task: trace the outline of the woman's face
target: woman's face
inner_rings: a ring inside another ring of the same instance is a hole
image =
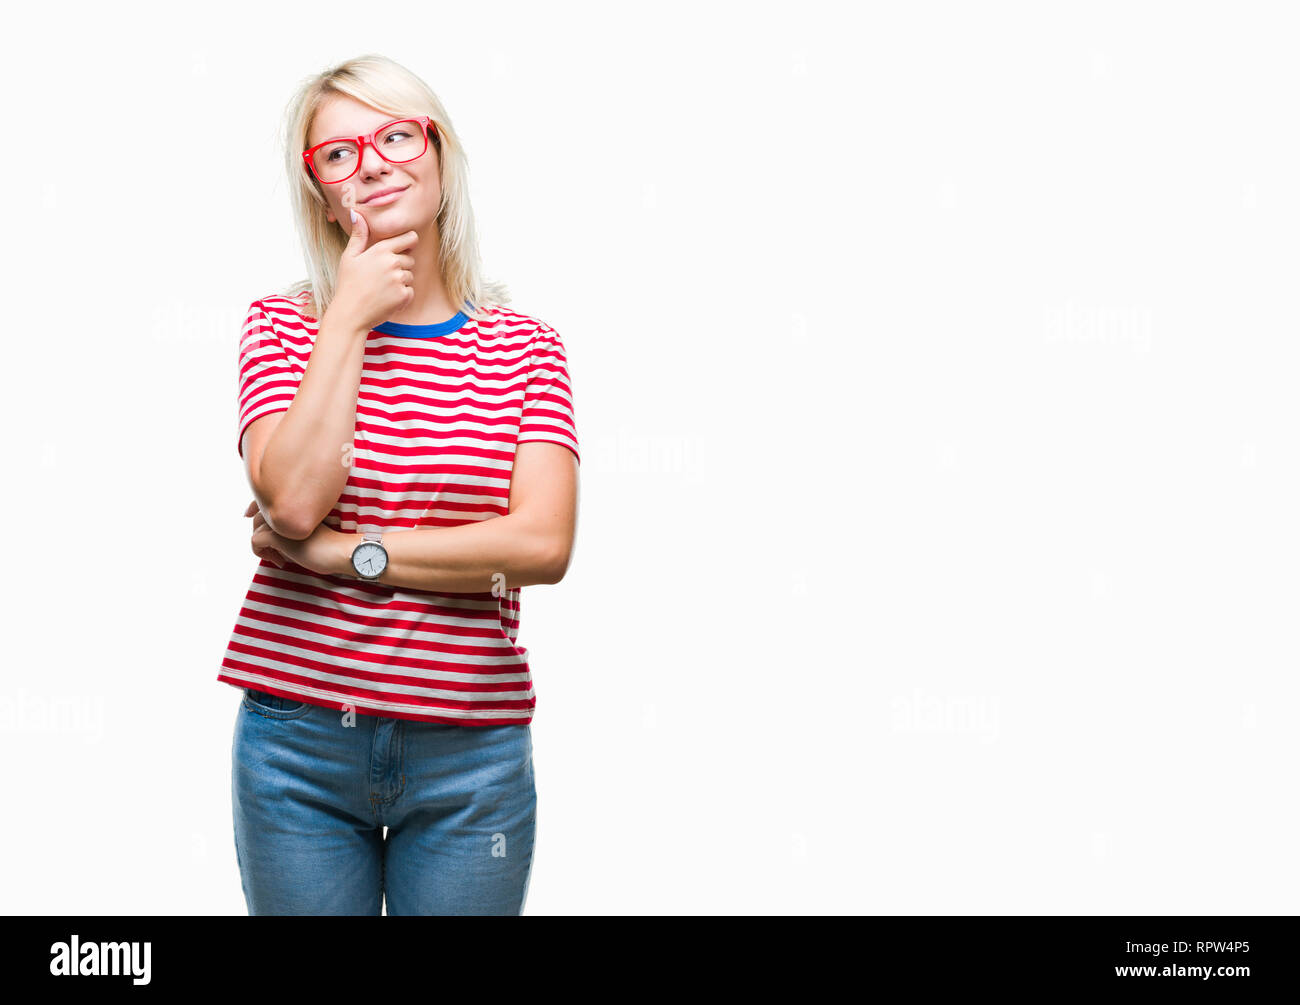
[[[424,235],[434,224],[441,201],[441,191],[438,155],[430,134],[425,154],[412,161],[396,164],[384,160],[369,142],[363,146],[358,171],[344,182],[333,184],[317,184],[327,200],[327,218],[332,222],[340,222],[345,237],[351,234],[350,216],[343,204],[345,189],[352,186],[356,211],[366,219],[372,242],[414,230]],[[368,133],[396,117],[346,96],[336,95],[326,100],[319,109],[308,136],[307,149],[328,139],[343,137],[352,138]],[[381,205],[370,205],[366,200],[389,188],[406,189],[400,196]]]

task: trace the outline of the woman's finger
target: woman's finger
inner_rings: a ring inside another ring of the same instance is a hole
[[[252,516],[256,513],[261,511],[255,498],[247,507],[244,514],[247,517]]]
[[[284,560],[283,555],[274,547],[267,542],[265,533],[255,533],[250,540],[251,549],[256,556],[264,559],[282,569]]]
[[[255,528],[251,541],[251,546],[254,554],[265,558],[277,567],[282,568],[286,560],[283,554],[275,546],[276,537],[263,520],[262,526]]]
[[[278,568],[283,568],[283,559],[275,549],[267,548],[258,552],[258,557],[262,558]]]

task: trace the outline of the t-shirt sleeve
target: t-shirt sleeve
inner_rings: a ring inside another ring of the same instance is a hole
[[[253,421],[268,414],[287,411],[296,393],[299,381],[295,369],[262,303],[259,299],[252,303],[243,326],[239,349],[238,380],[238,451],[241,458],[244,432]]]
[[[565,349],[560,336],[552,329],[543,327],[534,341],[530,356],[530,369],[526,386],[518,442],[542,441],[561,444],[569,448],[580,461],[572,392]]]

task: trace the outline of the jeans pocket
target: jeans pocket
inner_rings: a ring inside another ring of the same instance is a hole
[[[268,718],[285,720],[298,718],[307,713],[313,706],[309,703],[291,698],[284,697],[255,689],[244,688],[243,707],[250,711]]]

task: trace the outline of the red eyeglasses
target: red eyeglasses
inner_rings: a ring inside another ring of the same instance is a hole
[[[392,120],[370,133],[351,138],[339,137],[324,141],[303,152],[303,159],[317,179],[324,184],[337,184],[353,176],[359,169],[365,145],[369,143],[389,163],[404,163],[417,159],[427,151],[429,128],[437,135],[437,128],[426,115]]]

